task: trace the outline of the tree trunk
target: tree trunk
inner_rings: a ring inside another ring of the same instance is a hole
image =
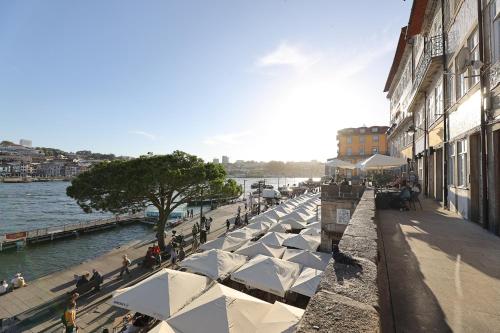
[[[164,235],[165,227],[167,220],[168,216],[164,211],[160,210],[159,211],[159,218],[157,224],[157,231],[156,235],[158,243],[158,245],[163,252],[165,249],[165,240]]]

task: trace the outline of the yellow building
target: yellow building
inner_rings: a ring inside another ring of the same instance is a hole
[[[366,159],[375,154],[379,154],[388,155],[387,133],[388,127],[386,126],[373,126],[371,127],[347,128],[339,130],[337,133],[338,147],[337,157],[342,160],[355,164]],[[352,174],[348,172],[347,176],[357,176],[357,172],[355,169]]]

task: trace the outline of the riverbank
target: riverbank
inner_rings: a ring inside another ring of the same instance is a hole
[[[74,275],[97,268],[105,278],[102,291],[82,298],[79,302],[79,324],[82,328],[80,332],[90,332],[112,324],[112,318],[116,316],[115,309],[103,301],[109,298],[113,291],[151,272],[150,270],[143,270],[134,265],[142,259],[148,247],[154,241],[150,238],[133,242],[109,252],[99,257],[61,271],[53,273],[33,281],[28,281],[29,285],[26,287],[7,294],[0,297],[0,318],[8,318],[14,316],[22,317],[23,312],[27,317],[36,308],[51,307],[55,299],[65,297],[68,292],[74,289]],[[221,207],[205,215],[214,219],[212,232],[208,235],[208,239],[213,239],[225,232],[225,220],[234,217],[241,202]],[[60,313],[56,310],[48,313],[45,318],[40,318],[32,322],[27,320],[30,325],[24,331],[30,332],[53,331],[60,331]],[[121,256],[126,253],[133,262],[133,276],[118,280],[117,277],[121,263]],[[173,229],[181,233],[186,234],[190,233],[192,226],[198,219],[194,218]],[[98,308],[98,310],[86,311],[89,307]],[[30,315],[35,316],[36,312]]]

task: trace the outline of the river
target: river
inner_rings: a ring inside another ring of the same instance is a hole
[[[118,227],[81,236],[77,238],[71,238],[38,244],[32,244],[18,250],[6,250],[0,253],[0,279],[11,279],[15,273],[22,272],[28,281],[74,265],[101,255],[115,248],[137,239],[154,238],[154,233],[152,227],[140,224],[132,224]],[[6,233],[61,225],[109,217],[110,213],[96,213],[88,214],[84,213],[74,200],[66,196],[66,187],[71,183],[65,182],[39,182],[41,183],[0,184],[0,235]],[[305,180],[305,178],[266,178],[266,183],[274,186],[288,184],[292,185]],[[236,178],[237,183],[246,185],[246,193],[251,191],[250,186],[259,179],[246,178]]]

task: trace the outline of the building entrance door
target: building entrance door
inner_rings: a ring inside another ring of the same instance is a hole
[[[435,198],[435,181],[434,183],[435,177],[434,175],[435,171],[435,166],[434,168],[435,160],[435,154],[428,156],[428,189],[429,187],[428,193],[430,198]]]
[[[493,131],[493,147],[497,147],[493,149],[494,159],[493,168],[495,169],[490,171],[493,175],[493,181],[489,182],[489,186],[493,187],[493,191],[489,191],[494,193],[494,200],[489,199],[489,206],[490,211],[493,210],[493,221],[490,221],[490,227],[493,226],[493,230],[496,235],[500,235],[500,153],[498,147],[500,147],[500,130]],[[492,217],[490,213],[490,219]]]
[[[480,222],[480,172],[481,168],[480,163],[481,158],[480,157],[481,150],[480,143],[480,134],[475,134],[470,136],[470,188],[471,206],[470,217],[471,221],[478,223]]]

